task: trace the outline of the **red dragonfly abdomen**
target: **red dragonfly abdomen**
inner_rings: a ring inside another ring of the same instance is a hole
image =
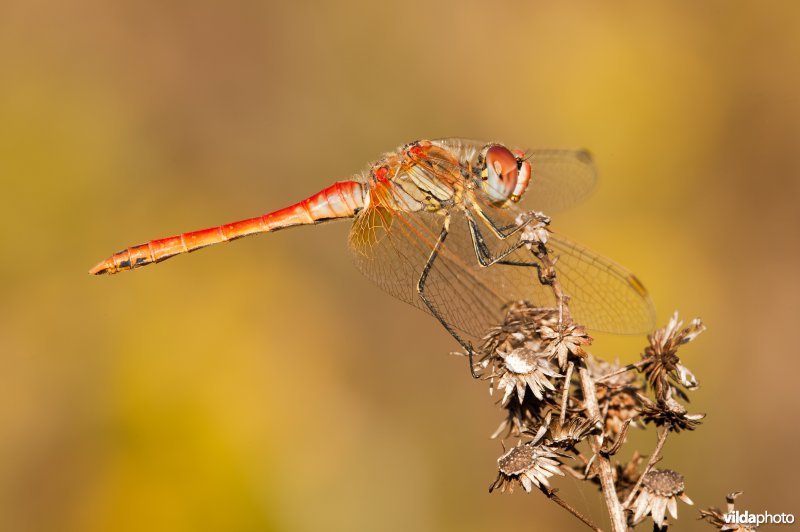
[[[311,225],[334,219],[351,218],[364,207],[364,186],[358,181],[348,181],[335,184],[293,205],[268,214],[215,227],[151,241],[141,245],[133,246],[114,254],[91,269],[89,273],[94,275],[115,273],[159,262],[180,254],[191,252],[210,245],[233,240],[250,235],[273,231],[299,225]]]

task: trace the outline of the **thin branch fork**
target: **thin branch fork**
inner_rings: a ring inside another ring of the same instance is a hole
[[[643,481],[645,476],[661,458],[660,454],[670,431],[667,427],[659,435],[656,447],[650,457],[644,470],[626,499],[623,505],[625,508],[629,507],[633,500]]]
[[[602,529],[600,528],[587,517],[582,514],[557,495],[558,490],[545,487],[546,486],[540,486],[540,490],[550,499],[579,519],[590,528],[598,532],[602,532]]]

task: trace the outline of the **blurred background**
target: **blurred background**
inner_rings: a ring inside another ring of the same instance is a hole
[[[501,445],[488,438],[501,419],[484,383],[471,380],[464,360],[447,354],[458,347],[432,318],[383,294],[352,267],[346,247],[347,223],[292,230],[219,247],[110,279],[89,277],[88,267],[127,245],[257,215],[284,206],[358,171],[385,151],[418,137],[467,136],[532,147],[589,147],[596,157],[601,179],[591,200],[554,218],[554,228],[633,269],[651,290],[662,325],[676,308],[687,320],[700,315],[710,329],[681,353],[702,384],[690,409],[709,414],[701,429],[668,439],[663,465],[680,471],[697,506],[723,505],[726,492],[743,489],[742,510],[800,513],[796,491],[800,359],[794,340],[800,298],[798,234],[800,107],[800,4],[727,2],[511,2],[259,3],[12,0],[0,3],[0,227],[3,255],[0,270],[0,531],[540,530],[578,528],[578,522],[538,494],[488,495]],[[593,353],[635,361],[647,338],[597,335]],[[588,488],[569,491],[577,508],[600,517],[600,496]],[[679,530],[702,530],[695,508],[681,506]],[[648,453],[654,442],[653,432],[634,439]]]

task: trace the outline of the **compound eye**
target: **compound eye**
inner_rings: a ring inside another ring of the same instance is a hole
[[[485,151],[484,156],[485,166],[482,172],[484,190],[494,202],[504,202],[511,198],[517,187],[519,172],[519,164],[517,159],[511,151],[500,145],[490,145]]]

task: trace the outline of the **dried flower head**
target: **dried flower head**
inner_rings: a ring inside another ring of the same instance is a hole
[[[491,362],[491,358],[499,351],[507,352],[532,342],[534,349],[538,349],[541,339],[537,331],[542,326],[556,324],[558,317],[557,309],[536,307],[524,300],[511,302],[506,308],[506,315],[502,325],[490,329],[484,337],[478,351],[482,355],[481,359],[484,368]]]
[[[584,326],[573,324],[565,327],[551,327],[546,325],[541,327],[538,331],[540,336],[548,343],[547,352],[549,356],[558,360],[559,367],[565,368],[570,354],[583,358],[587,356],[587,352],[583,348],[584,345],[589,345],[592,340],[588,335]]]
[[[648,337],[650,343],[642,357],[641,369],[653,387],[657,398],[661,399],[665,398],[670,387],[670,380],[692,390],[697,388],[698,384],[696,379],[692,373],[680,363],[677,351],[680,346],[691,341],[706,328],[699,319],[694,319],[688,327],[681,329],[683,323],[675,312],[666,327],[657,330]]]
[[[671,430],[677,432],[684,430],[694,430],[705,416],[705,414],[688,414],[687,409],[677,401],[668,393],[665,400],[656,402],[651,401],[643,395],[639,395],[639,398],[642,403],[641,412],[641,416],[645,423],[653,423],[657,426],[667,426]]]
[[[527,224],[522,231],[521,240],[528,243],[529,248],[534,245],[543,244],[547,244],[549,237],[549,231],[548,226],[551,221],[549,217],[540,212],[526,212],[518,216],[516,222],[519,224],[527,222]]]
[[[662,470],[652,470],[645,475],[639,495],[632,505],[634,512],[633,522],[638,525],[647,515],[651,515],[654,522],[659,528],[663,528],[667,510],[673,518],[677,520],[677,498],[692,506],[693,502],[684,493],[684,479],[682,475],[672,470],[666,469]]]
[[[626,422],[630,422],[633,426],[644,427],[640,419],[640,403],[636,394],[633,390],[622,389],[610,393],[606,396],[604,426],[608,436],[612,438],[619,436]]]
[[[618,361],[611,363],[589,356],[587,360],[587,364],[593,377],[595,377],[597,399],[600,410],[604,415],[605,428],[607,435],[613,438],[619,435],[624,424],[630,420],[635,426],[644,427],[639,418],[639,412],[640,402],[637,396],[644,388],[639,375],[633,371],[622,371],[622,367]]]
[[[565,420],[563,424],[557,419],[550,423],[548,433],[545,439],[550,446],[565,449],[571,449],[580,442],[584,440],[592,433],[598,430],[599,421],[585,418],[580,416],[575,416]]]
[[[529,442],[514,447],[499,458],[497,462],[499,472],[497,478],[490,487],[489,492],[499,488],[502,492],[513,491],[516,484],[520,484],[529,493],[533,486],[539,487],[544,486],[549,488],[548,479],[554,475],[564,475],[560,468],[559,453],[545,445]]]
[[[553,364],[549,361],[546,354],[527,347],[521,347],[506,353],[498,350],[497,354],[501,360],[497,368],[497,372],[492,374],[491,378],[500,377],[496,388],[503,391],[502,405],[506,406],[515,391],[517,398],[520,403],[524,400],[526,391],[528,387],[537,399],[542,400],[547,391],[555,391],[555,387],[548,379],[560,376]]]
[[[504,407],[506,417],[490,437],[494,439],[501,435],[503,438],[510,437],[520,437],[527,433],[535,432],[537,427],[541,426],[544,420],[550,412],[558,410],[558,405],[552,394],[545,395],[541,401],[536,399],[532,394],[526,394],[524,399],[521,403],[517,401],[509,401]]]
[[[519,443],[498,458],[498,475],[488,490],[513,491],[519,484],[527,493],[536,488],[593,529],[598,529],[594,523],[557,495],[548,485],[551,477],[568,473],[575,478],[597,484],[603,492],[614,530],[626,530],[651,516],[657,530],[665,530],[669,514],[677,520],[677,499],[693,504],[685,494],[683,476],[671,470],[649,470],[656,461],[670,432],[694,429],[705,415],[688,414],[686,408],[674,398],[687,399],[685,391],[697,388],[697,380],[681,363],[676,350],[705,330],[699,319],[684,328],[676,313],[666,326],[650,335],[649,342],[640,362],[626,366],[594,359],[584,348],[592,342],[584,327],[573,322],[569,309],[569,296],[564,293],[555,270],[556,264],[545,244],[548,238],[547,221],[533,215],[528,218],[523,241],[541,263],[538,272],[540,283],[552,289],[558,308],[538,308],[523,300],[508,304],[503,324],[489,330],[479,348],[479,362],[475,367],[490,384],[490,392],[502,391],[501,405],[507,416],[492,436],[533,437],[532,441]],[[625,443],[628,428],[632,423],[644,428],[647,422],[664,427],[643,475],[640,471],[644,456],[636,450],[628,463],[615,463],[614,458]],[[562,463],[567,456],[580,459],[583,471]],[[578,444],[591,441],[591,456],[585,457]],[[718,519],[721,514],[708,509],[703,515],[709,520]],[[648,383],[652,385],[655,398],[645,395]]]
[[[724,513],[716,507],[700,510],[700,519],[705,520],[717,529],[721,531],[755,532],[756,526],[749,526],[745,524],[741,524],[731,523],[726,520],[726,514],[731,514],[735,512],[735,499],[743,492],[735,492],[726,495],[727,507],[727,512]]]

